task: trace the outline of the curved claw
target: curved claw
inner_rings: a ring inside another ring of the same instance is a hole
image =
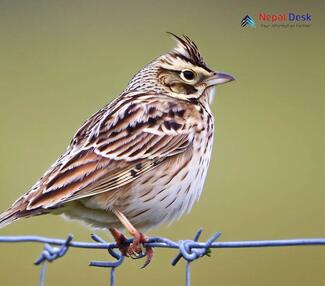
[[[153,257],[153,248],[151,247],[146,247],[146,253],[145,251],[146,260],[144,264],[141,268],[143,269],[144,268],[148,265],[149,265]]]
[[[146,255],[141,248],[137,250],[133,249],[131,244],[128,249],[128,256],[133,259],[138,259],[142,258]]]
[[[137,232],[134,237],[134,239],[132,243],[129,247],[129,253],[131,258],[136,259],[146,257],[146,260],[144,264],[141,268],[145,268],[148,264],[149,265],[152,259],[153,255],[153,248],[145,245],[149,240],[143,233],[139,232]],[[142,251],[144,247],[145,251]]]

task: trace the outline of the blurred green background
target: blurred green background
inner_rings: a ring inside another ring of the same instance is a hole
[[[65,149],[73,134],[83,121],[122,91],[131,76],[155,57],[169,50],[174,44],[164,32],[169,31],[179,34],[187,34],[197,43],[206,61],[212,68],[233,74],[237,80],[220,88],[212,107],[216,122],[215,142],[212,161],[203,195],[190,214],[171,226],[153,230],[148,234],[165,236],[175,240],[191,238],[199,226],[204,228],[204,240],[216,231],[222,231],[221,241],[293,238],[300,237],[325,237],[324,124],[325,103],[324,98],[324,1],[273,1],[266,5],[256,1],[135,1],[8,1],[0,0],[0,130],[1,134],[0,149],[0,209],[4,210],[21,194],[27,190]],[[276,249],[226,249],[214,250],[211,257],[195,262],[192,267],[192,285],[324,285],[325,247],[299,247]],[[46,285],[108,285],[107,270],[88,268],[89,260],[108,258],[104,251],[88,251],[71,249],[67,256],[49,266]],[[142,261],[128,260],[117,272],[117,285],[184,285],[184,263],[173,268],[169,263],[176,251],[158,249],[155,254],[153,263],[144,270],[139,270]],[[37,285],[39,270],[32,263],[43,248],[40,244],[0,244],[0,285]],[[67,222],[56,216],[44,216],[22,221],[0,230],[0,235],[22,235],[33,234],[64,238],[71,232],[77,240],[89,240],[90,230],[76,223]],[[312,26],[308,28],[277,29],[273,28],[240,28],[240,21],[248,13],[256,19],[259,12],[276,13],[312,13]],[[105,238],[106,233],[98,232]]]

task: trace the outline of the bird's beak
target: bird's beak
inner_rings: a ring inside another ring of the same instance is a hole
[[[208,86],[212,86],[222,84],[235,80],[236,79],[232,76],[231,75],[219,72],[214,72],[214,74],[206,80],[207,87]]]

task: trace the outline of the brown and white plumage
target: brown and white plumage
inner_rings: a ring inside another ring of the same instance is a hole
[[[143,229],[149,228],[165,222],[170,222],[191,210],[193,203],[200,197],[209,164],[213,138],[213,118],[209,106],[215,85],[234,79],[229,75],[213,72],[203,61],[195,44],[188,37],[180,38],[176,36],[177,47],[170,52],[154,60],[131,79],[127,87],[116,99],[89,118],[77,132],[66,151],[50,168],[31,190],[18,199],[9,209],[0,216],[0,227],[20,218],[49,213],[63,214],[69,218],[81,220],[95,227],[110,228],[128,227],[127,220],[136,228]]]

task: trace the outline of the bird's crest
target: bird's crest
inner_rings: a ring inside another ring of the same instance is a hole
[[[169,34],[176,40],[177,46],[173,49],[171,53],[175,56],[179,57],[186,61],[190,62],[194,65],[202,67],[208,70],[209,71],[211,71],[203,60],[203,59],[200,54],[197,46],[188,36],[184,35],[180,37],[170,32],[166,32]]]

